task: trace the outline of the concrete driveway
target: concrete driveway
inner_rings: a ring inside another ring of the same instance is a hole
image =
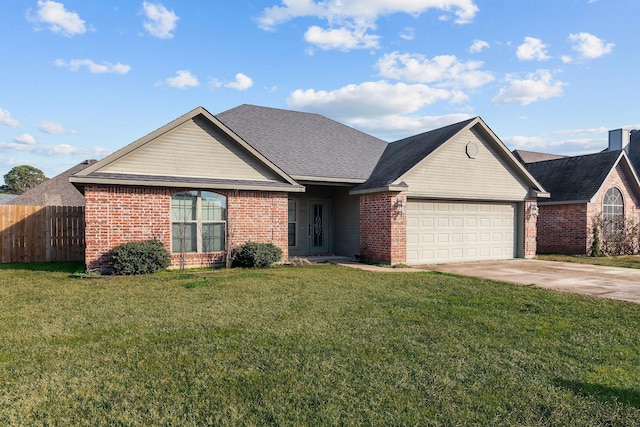
[[[491,279],[527,285],[533,284],[539,287],[586,295],[640,303],[640,270],[627,268],[607,267],[583,264],[536,260],[513,259],[513,260],[431,265],[423,267],[429,270]]]

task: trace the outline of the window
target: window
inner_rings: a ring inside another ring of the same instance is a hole
[[[226,205],[226,197],[212,192],[202,191],[189,191],[172,195],[171,204],[172,238],[172,252],[195,252],[199,253],[221,251],[225,251]]]
[[[622,194],[618,188],[613,187],[608,189],[604,196],[603,205],[603,218],[605,221],[609,221],[617,219],[624,216],[624,206]]]
[[[296,237],[297,215],[297,204],[295,199],[289,199],[288,202],[288,246],[296,246]]]

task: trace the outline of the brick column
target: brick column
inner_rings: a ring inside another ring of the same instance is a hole
[[[363,257],[373,261],[394,264],[406,262],[406,208],[407,200],[405,194],[397,192],[360,195],[360,251]]]

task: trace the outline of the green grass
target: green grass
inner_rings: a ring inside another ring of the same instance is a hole
[[[567,255],[552,254],[548,255],[537,255],[536,258],[541,260],[556,261],[570,262],[588,264],[616,267],[633,268],[640,269],[640,255],[613,256],[599,257],[594,257],[583,255]]]
[[[524,425],[559,426],[640,425],[640,306],[471,278],[429,273],[375,273],[328,265],[300,268],[284,267],[262,270],[233,270],[170,272],[144,277],[111,277],[101,280],[73,279],[69,273],[5,268],[0,269],[0,425],[396,425]]]

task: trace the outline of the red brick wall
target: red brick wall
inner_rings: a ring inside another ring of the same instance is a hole
[[[565,204],[563,205],[545,205],[539,206],[539,214],[537,224],[537,249],[538,253],[584,254],[587,250],[588,221],[586,204]]]
[[[360,250],[362,255],[368,259],[374,261],[395,264],[406,262],[406,195],[396,192],[392,193],[382,193],[360,196]],[[397,199],[401,201],[404,207],[401,212],[395,207]]]
[[[109,251],[123,242],[156,239],[162,242],[169,251],[171,246],[171,224],[170,219],[171,195],[186,190],[182,189],[139,187],[107,186],[94,185],[85,187],[85,234],[86,245],[85,254],[86,269],[106,269],[110,267]],[[288,259],[287,232],[287,193],[282,193],[217,191],[227,197],[229,243],[235,247],[249,240],[260,242],[271,242],[283,249],[283,259]],[[218,265],[224,262],[225,256],[223,252],[200,254],[184,254],[187,267]],[[171,254],[171,267],[178,267],[180,263],[180,254]]]
[[[538,220],[538,253],[588,254],[590,250],[593,222],[602,212],[603,196],[609,188],[616,186],[622,193],[625,206],[625,216],[637,220],[640,212],[640,199],[632,192],[627,175],[619,164],[613,171],[601,187],[600,191],[595,195],[592,202],[584,204],[550,205],[540,206],[540,214]]]

